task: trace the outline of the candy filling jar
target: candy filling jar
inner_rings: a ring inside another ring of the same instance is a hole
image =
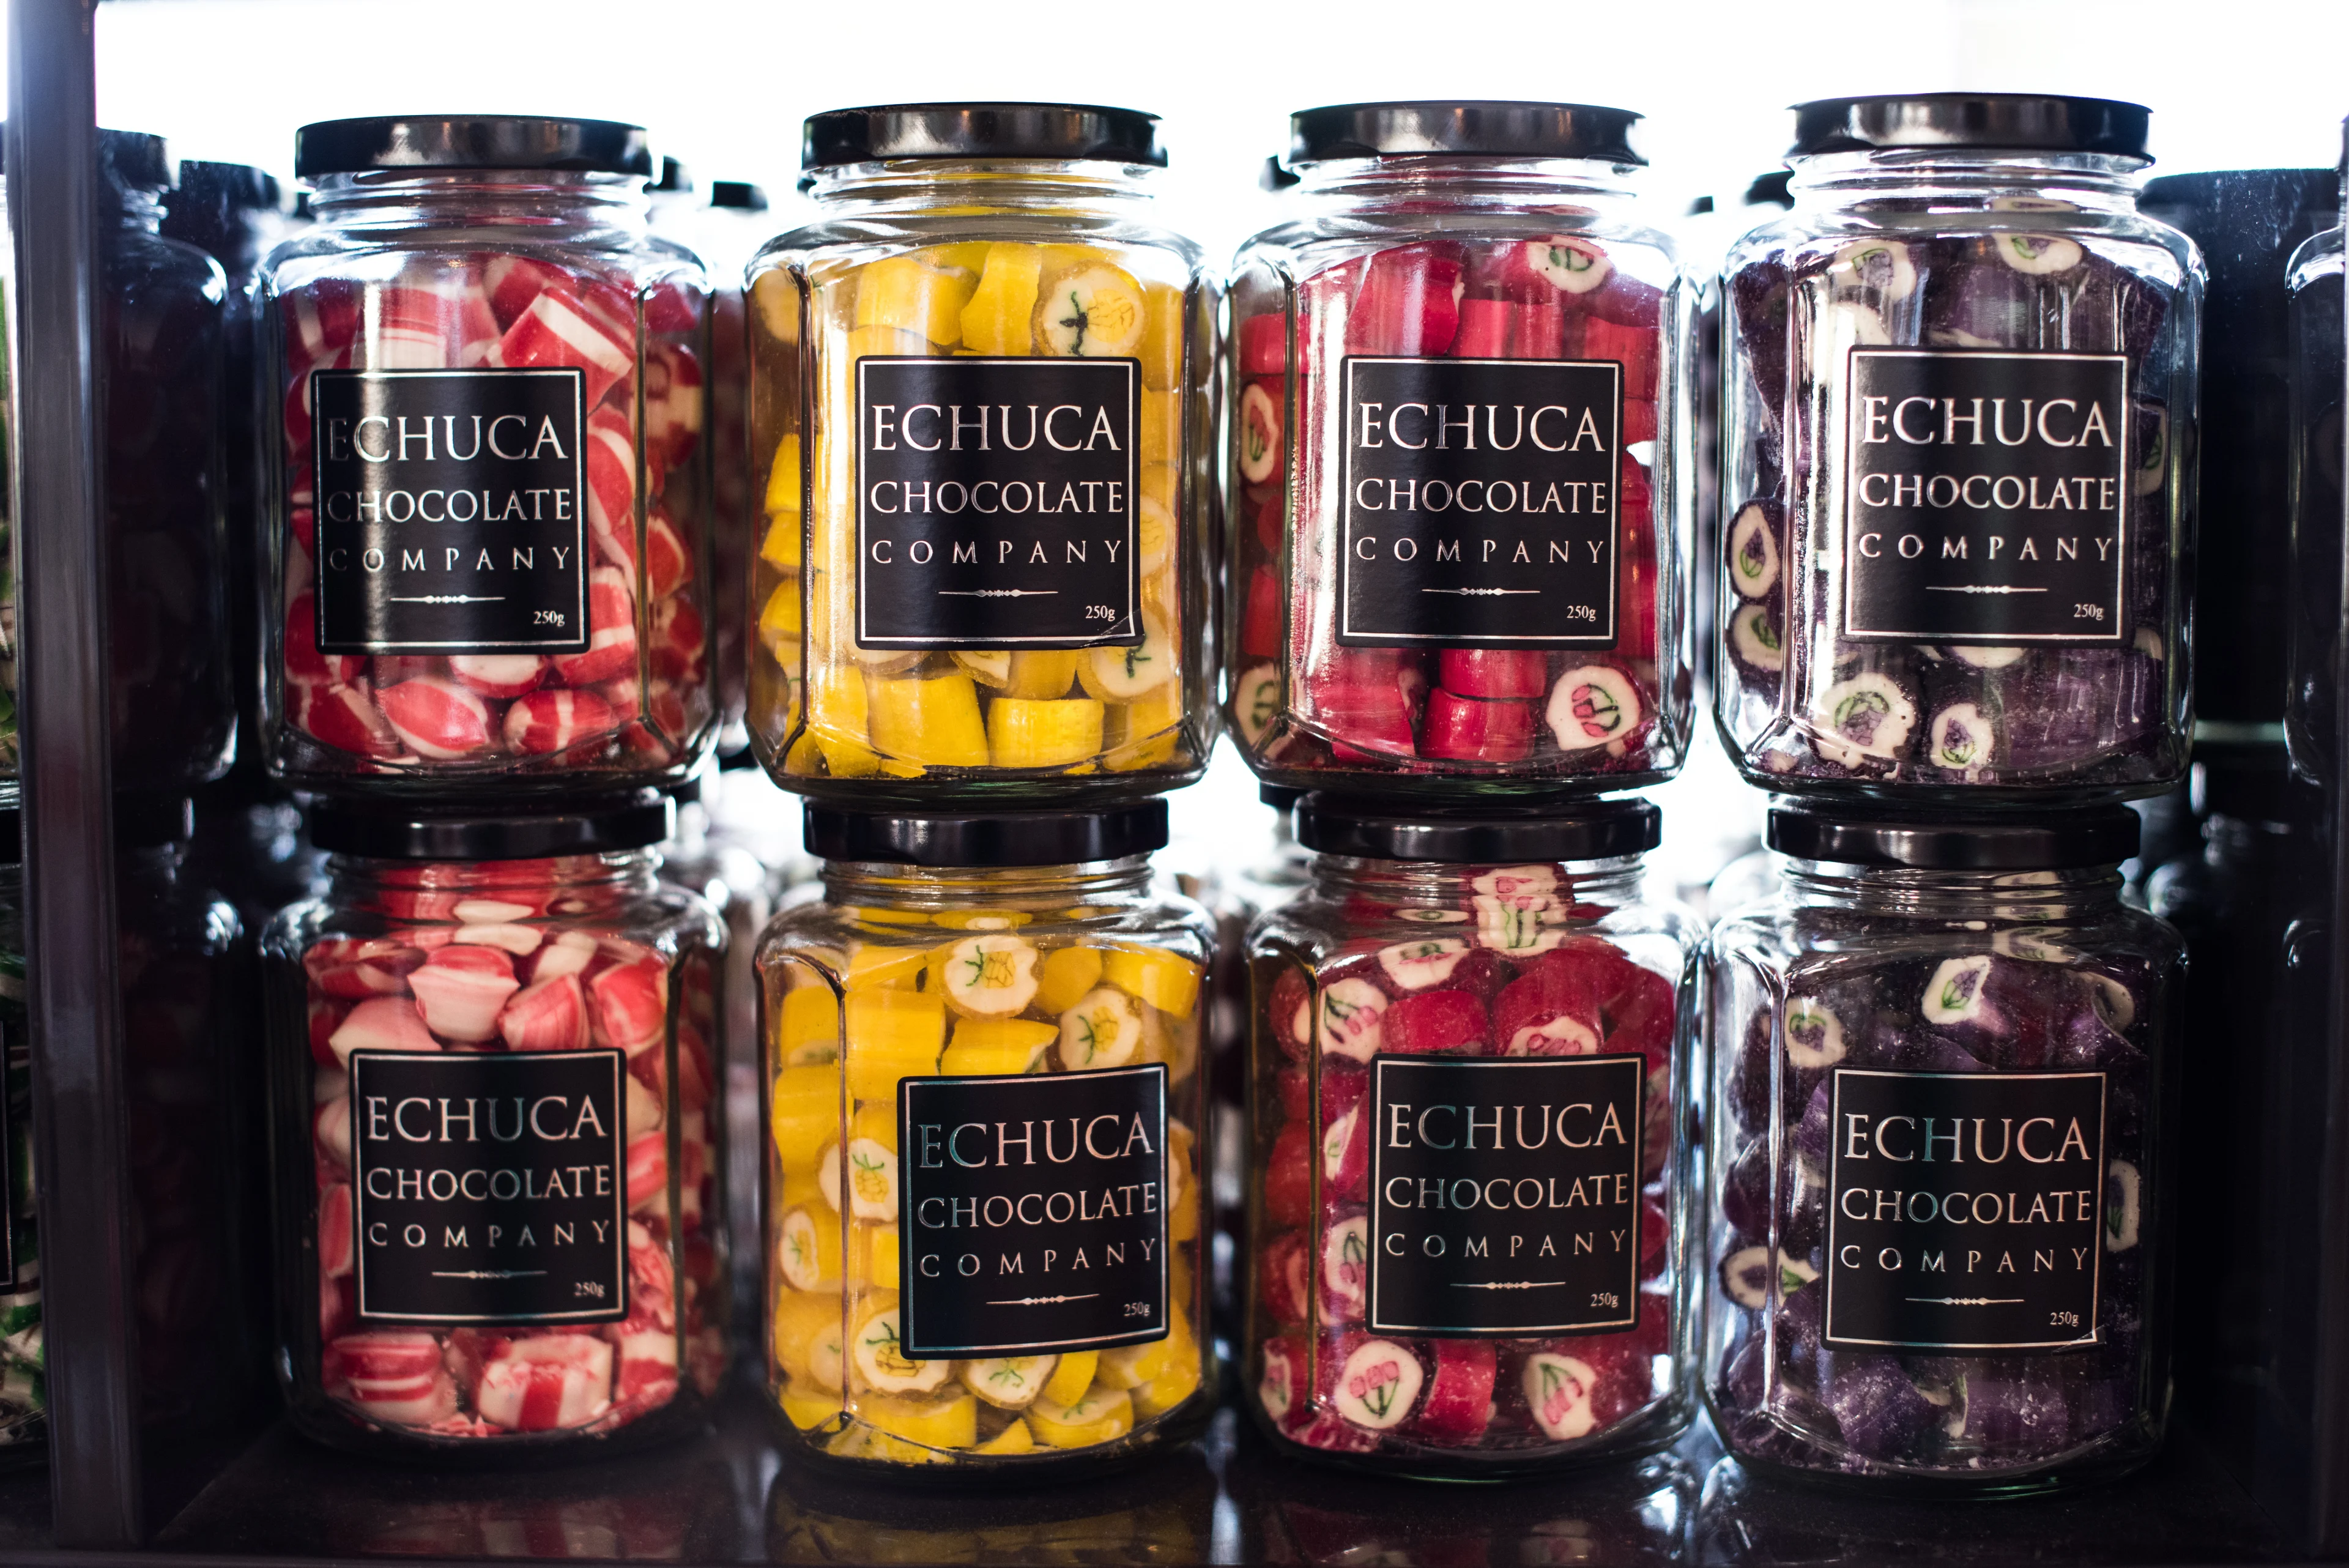
[[[2189,619],[2201,264],[2189,240],[2137,211],[2137,174],[2148,161],[2144,109],[2101,100],[2005,95],[1940,94],[1815,102],[1798,108],[1791,213],[1746,235],[1723,264],[1722,556],[1716,565],[1715,711],[1727,747],[1750,782],[1789,794],[1938,795],[1952,802],[2154,794],[2183,776],[2189,730]]]
[[[681,782],[713,738],[706,421],[707,288],[698,262],[647,234],[643,131],[614,123],[499,116],[325,121],[299,132],[296,171],[312,183],[316,225],[271,254],[264,275],[265,349],[283,417],[273,417],[274,566],[265,703],[272,767],[289,784],[446,796],[504,790],[579,792]]]
[[[754,579],[750,722],[759,755],[782,786],[850,805],[984,801],[1006,807],[1144,796],[1189,782],[1203,771],[1215,722],[1207,644],[1216,286],[1196,246],[1153,223],[1152,188],[1164,159],[1154,117],[1127,110],[1035,104],[944,104],[833,111],[808,120],[805,161],[818,219],[771,242],[750,265],[752,456],[762,476],[765,519]]]
[[[2118,863],[2137,850],[2137,819],[2119,806],[1971,827],[1779,807],[1768,829],[1781,868],[1777,893],[1715,927],[1708,949],[1713,1075],[1706,1237],[1711,1272],[1702,1343],[1707,1394],[1724,1441],[1739,1459],[1876,1489],[1995,1492],[2044,1490],[2142,1464],[2158,1447],[2167,1411],[2174,1006],[2183,945],[2168,924],[2121,903]]]
[[[524,819],[401,814],[320,801],[311,832],[330,856],[326,893],[280,912],[264,937],[276,1159],[278,1363],[294,1424],[315,1439],[388,1458],[507,1451],[552,1460],[690,1431],[704,1418],[729,1362],[727,1257],[718,1040],[723,925],[698,896],[657,882],[653,849],[668,833],[667,803],[650,794]]]
[[[1147,853],[1166,841],[1163,802],[1089,814],[938,817],[862,816],[811,806],[807,846],[824,858],[823,898],[776,918],[759,954],[771,1114],[766,1177],[769,1391],[792,1455],[884,1474],[910,1465],[937,1482],[1109,1469],[1190,1440],[1204,1428],[1214,1398],[1212,1343],[1206,1334],[1204,1016],[1213,922],[1198,906],[1154,888]]]
[[[1678,1257],[1688,1200],[1688,1040],[1698,936],[1691,916],[1644,896],[1640,856],[1659,843],[1660,814],[1644,801],[1595,802],[1570,814],[1506,819],[1401,817],[1316,793],[1298,808],[1298,839],[1316,853],[1308,888],[1250,934],[1253,992],[1244,1402],[1282,1450],[1387,1473],[1475,1480],[1537,1473],[1661,1449],[1686,1427],[1697,1398],[1690,1369],[1690,1280]]]
[[[1290,216],[1241,248],[1232,289],[1228,718],[1245,757],[1268,782],[1390,798],[1612,790],[1670,777],[1686,754],[1691,699],[1682,566],[1692,483],[1686,424],[1690,299],[1665,235],[1644,223],[1632,194],[1637,114],[1593,106],[1526,103],[1385,103],[1310,109],[1292,117]]]

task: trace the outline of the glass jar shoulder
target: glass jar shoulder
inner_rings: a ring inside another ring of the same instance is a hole
[[[1606,256],[1612,270],[1661,291],[1678,286],[1682,272],[1671,237],[1626,213],[1582,208],[1468,208],[1454,210],[1340,210],[1301,215],[1260,231],[1243,243],[1234,258],[1235,275],[1263,270],[1299,281],[1390,250],[1413,247],[1458,251],[1464,287],[1527,286],[1543,274],[1537,257],[1525,251],[1547,240],[1572,239],[1579,248]]]
[[[361,285],[397,282],[421,267],[483,274],[501,258],[522,257],[564,268],[625,277],[640,288],[663,282],[695,288],[708,287],[707,269],[691,250],[626,225],[561,226],[540,229],[503,224],[338,227],[321,223],[275,247],[263,261],[257,275],[264,295],[285,295],[335,281]]]
[[[1562,947],[1595,939],[1622,949],[1649,967],[1675,973],[1704,945],[1704,926],[1692,911],[1674,901],[1651,899],[1641,893],[1600,902],[1566,902],[1555,909],[1526,911],[1534,919],[1519,921],[1499,908],[1454,908],[1428,902],[1371,909],[1343,894],[1309,891],[1255,920],[1247,938],[1251,956],[1290,958],[1318,967],[1368,954],[1401,963],[1406,952],[1443,958],[1479,951],[1518,967]]]
[[[637,944],[671,955],[692,948],[719,949],[726,941],[723,919],[701,894],[663,883],[652,883],[616,897],[579,898],[555,895],[543,911],[495,921],[463,922],[442,915],[403,916],[391,904],[318,896],[282,909],[260,934],[264,956],[299,961],[320,941],[381,942],[429,950],[449,945],[460,938],[523,955],[574,932]],[[417,895],[419,907],[434,895]]]
[[[771,919],[758,939],[761,965],[794,961],[813,965],[843,982],[858,964],[858,953],[937,951],[975,938],[1000,935],[1039,948],[1112,945],[1153,947],[1204,963],[1212,954],[1215,923],[1209,911],[1189,898],[1154,890],[1147,895],[1056,904],[1050,909],[1023,909],[1013,899],[999,907],[934,909],[871,906],[812,899],[781,910]]]
[[[1748,289],[1767,280],[1817,277],[1843,266],[1864,277],[1855,260],[1861,249],[1899,245],[1891,270],[1963,272],[1970,262],[2025,274],[2060,273],[2073,254],[2050,246],[2064,241],[2094,259],[2097,269],[2114,272],[2168,294],[2199,290],[2203,271],[2200,255],[2188,236],[2131,208],[2095,207],[2023,197],[1951,205],[1923,198],[1892,198],[1831,207],[1804,207],[1751,231],[1728,250],[1721,272],[1733,300],[1742,280]]]
[[[2326,279],[2338,279],[2344,272],[2344,230],[2337,226],[2312,235],[2296,248],[2286,263],[2287,289],[2295,295]]]
[[[2029,904],[2002,906],[1991,898],[1971,908],[1924,909],[1834,907],[1799,901],[1782,893],[1742,909],[1714,924],[1705,940],[1714,961],[1738,961],[1777,972],[1922,960],[1961,960],[1983,954],[2020,963],[2095,968],[2112,962],[2136,962],[2164,970],[2182,952],[2182,941],[2172,926],[2154,915],[2114,901],[2089,912],[2054,910]]]
[[[1115,215],[1013,207],[988,208],[973,205],[946,207],[906,215],[830,217],[779,234],[759,249],[745,269],[749,279],[781,267],[818,286],[876,262],[905,256],[943,268],[983,272],[988,250],[998,244],[1035,246],[1044,265],[1099,259],[1120,266],[1146,282],[1186,284],[1208,280],[1206,252],[1196,243],[1166,228]]]
[[[141,291],[165,296],[200,296],[210,305],[223,305],[227,296],[226,274],[216,260],[198,246],[138,228],[129,228],[112,234],[103,248],[108,270],[117,283],[132,285]]]

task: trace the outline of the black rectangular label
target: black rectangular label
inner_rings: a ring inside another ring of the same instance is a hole
[[[1369,1220],[1368,1321],[1373,1332],[1459,1335],[1552,1334],[1620,1331],[1637,1324],[1645,1058],[1636,1055],[1527,1058],[1460,1058],[1381,1055],[1372,1061],[1372,1206]]]
[[[350,1054],[357,1310],[361,1320],[476,1324],[619,1321],[627,1314],[625,1054],[618,1051],[446,1054],[359,1050]]]
[[[1167,1333],[1166,1069],[1155,1064],[1120,1070],[1019,1076],[903,1079],[900,1096],[900,1235],[904,1354],[914,1359],[1052,1353],[1156,1340]]]
[[[1856,639],[1994,644],[2116,643],[2123,639],[2127,363],[2123,356],[1863,348],[1850,350],[1846,490],[1844,637]]]
[[[1825,1338],[1831,1346],[1951,1350],[2047,1350],[2096,1344],[2104,1177],[2105,1074],[1932,1074],[1837,1068],[1833,1085]]]
[[[1063,649],[1138,642],[1144,633],[1136,609],[1140,364],[1133,359],[867,357],[857,361],[857,642],[879,648]]]
[[[1361,647],[1445,643],[1539,647],[1606,647],[1615,642],[1622,369],[1615,362],[1350,358],[1344,361],[1342,614],[1339,641]]]
[[[315,462],[317,639],[326,654],[527,649],[551,653],[585,650],[588,644],[584,377],[578,369],[319,371],[311,372]]]

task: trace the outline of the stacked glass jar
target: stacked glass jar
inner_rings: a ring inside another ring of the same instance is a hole
[[[1665,239],[1641,222],[1631,192],[1638,115],[1580,104],[1408,102],[1319,108],[1292,117],[1290,216],[1242,248],[1235,274],[1226,699],[1243,754],[1268,785],[1301,789],[1295,838],[1312,853],[1303,889],[1252,930],[1243,1397],[1282,1449],[1383,1473],[1474,1478],[1531,1473],[1651,1451],[1674,1439],[1694,1411],[1685,1235],[1690,977],[1697,940],[1688,916],[1644,898],[1639,860],[1661,833],[1654,806],[1602,794],[1671,777],[1690,742],[1686,614],[1688,296]]]
[[[725,930],[704,899],[655,879],[673,789],[705,758],[713,735],[705,396],[709,291],[691,254],[647,236],[644,131],[604,121],[460,115],[344,120],[305,127],[295,153],[319,222],[270,255],[262,279],[264,351],[283,400],[271,423],[270,618],[264,705],[270,767],[281,782],[314,793],[313,840],[331,856],[324,891],[281,912],[266,936],[278,1180],[279,1368],[296,1427],[320,1440],[386,1457],[503,1451],[549,1460],[687,1432],[702,1421],[730,1359],[719,992]]]
[[[750,725],[757,755],[781,786],[808,795],[807,847],[824,859],[824,898],[778,917],[759,951],[770,1126],[765,1165],[769,1389],[792,1452],[820,1464],[946,1481],[1116,1468],[1186,1442],[1204,1428],[1215,1383],[1207,1324],[1208,1122],[1203,1050],[1213,923],[1195,904],[1154,890],[1148,855],[1167,842],[1163,792],[1197,778],[1214,740],[1209,524],[1217,289],[1195,246],[1152,223],[1149,193],[1164,158],[1154,116],[1088,106],[975,102],[843,109],[808,120],[804,157],[816,221],[770,242],[749,269],[752,436],[766,513],[753,570]]]
[[[2191,242],[2135,210],[2148,117],[2133,104],[2024,95],[1941,94],[1818,101],[1797,109],[1791,212],[1735,246],[1723,273],[1723,540],[1713,700],[1722,735],[1749,782],[1784,795],[1770,822],[1779,888],[1713,933],[1704,1386],[1723,1436],[1740,1460],[1880,1488],[2038,1490],[2139,1464],[2158,1447],[2166,1411],[2170,1035],[2178,940],[2166,925],[2120,906],[2118,864],[2137,850],[2137,819],[2116,803],[2171,788],[2184,774],[2190,720],[2189,597],[2201,265]]]

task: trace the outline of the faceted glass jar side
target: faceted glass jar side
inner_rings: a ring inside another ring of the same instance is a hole
[[[1952,802],[2154,794],[2183,776],[2190,722],[2189,635],[2201,264],[2189,240],[2136,211],[2132,160],[2104,156],[1885,151],[1795,159],[1795,211],[1744,237],[1723,264],[1722,559],[1705,566],[1718,600],[1714,710],[1727,748],[1751,783],[1797,794],[1931,794]]]
[[[2344,235],[2338,227],[2313,235],[2296,250],[2288,265],[2289,304],[2292,546],[2293,563],[2285,737],[2293,766],[2303,777],[2327,783],[2336,776],[2343,597],[2337,565],[2343,542],[2344,306]]]
[[[1146,171],[1086,163],[905,164],[829,171],[814,188],[822,220],[776,239],[750,264],[751,447],[765,514],[753,576],[750,724],[760,758],[784,788],[845,804],[936,804],[942,791],[1019,804],[1141,798],[1196,779],[1215,738],[1210,628],[1216,493],[1212,462],[1219,286],[1195,245],[1149,223]]]
[[[1089,866],[946,872],[867,864],[828,864],[823,898],[777,917],[759,956],[771,1111],[766,1170],[769,1389],[793,1454],[872,1470],[923,1464],[982,1475],[1109,1469],[1192,1438],[1205,1428],[1215,1393],[1208,1309],[1206,1074],[1200,1068],[1213,924],[1197,906],[1151,891],[1146,862],[1139,857]],[[1052,1173],[1075,1157],[1071,1106],[1087,1131],[1119,1129],[1118,1151],[1142,1166],[1064,1187]],[[968,1171],[996,1155],[1008,1187],[983,1194],[936,1185]],[[951,1338],[965,1354],[921,1354]],[[961,1332],[925,1328],[925,1314]]]
[[[272,768],[288,784],[441,795],[513,788],[540,793],[681,783],[714,738],[706,375],[709,344],[707,282],[691,255],[646,234],[640,182],[618,175],[474,171],[326,176],[315,194],[319,223],[271,254],[264,275],[264,349],[284,416],[269,421],[275,502],[265,712]]]
[[[1684,567],[1693,482],[1687,424],[1691,292],[1680,279],[1668,237],[1641,222],[1621,171],[1599,162],[1384,158],[1371,170],[1339,163],[1306,167],[1299,215],[1244,245],[1235,266],[1230,383],[1227,718],[1247,761],[1269,783],[1390,796],[1611,790],[1668,779],[1685,758],[1691,701]]]
[[[465,1451],[481,1443],[554,1456],[683,1433],[705,1417],[730,1354],[718,1009],[724,929],[702,898],[657,883],[650,852],[440,864],[334,857],[326,895],[281,912],[264,938],[276,1143],[280,1367],[293,1420],[305,1434],[339,1447],[388,1455]]]
[[[1723,1438],[1737,1458],[1880,1488],[2037,1490],[2142,1463],[2158,1446],[2168,1408],[2170,1147],[2181,941],[2163,921],[2120,905],[2112,870],[1999,874],[1866,870],[1788,860],[1779,893],[1716,926],[1707,945],[1713,1070],[1704,1244],[1710,1270],[1702,1349],[1707,1395]]]
[[[1692,1417],[1691,1280],[1679,1257],[1691,1200],[1687,1132],[1698,931],[1681,909],[1645,902],[1636,858],[1497,867],[1318,857],[1309,890],[1251,933],[1253,991],[1244,1401],[1279,1446],[1365,1469],[1469,1479],[1540,1472],[1662,1448]],[[1506,1117],[1459,1126],[1432,1113],[1464,1106]]]

